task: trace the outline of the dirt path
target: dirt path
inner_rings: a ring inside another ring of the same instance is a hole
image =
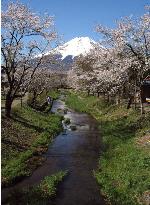
[[[100,190],[93,175],[93,170],[96,169],[101,148],[100,135],[98,128],[98,125],[95,119],[88,115],[83,113],[78,113],[73,111],[69,111],[65,114],[65,118],[69,118],[71,121],[71,125],[65,128],[64,132],[59,135],[55,138],[54,143],[50,146],[46,156],[47,159],[45,163],[34,172],[32,176],[27,178],[16,186],[12,190],[8,189],[3,190],[2,195],[6,197],[7,193],[15,189],[16,193],[18,189],[32,185],[38,184],[45,176],[53,174],[60,170],[68,170],[69,174],[61,184],[59,187],[57,195],[55,199],[51,200],[47,203],[42,204],[63,205],[102,205],[106,204],[103,198],[100,194]],[[59,100],[54,101],[52,111],[55,112],[59,109],[64,109],[65,105],[63,101]],[[76,128],[74,131],[70,129],[70,126]],[[13,204],[17,204],[17,202],[14,198]]]

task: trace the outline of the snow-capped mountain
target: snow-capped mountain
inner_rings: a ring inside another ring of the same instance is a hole
[[[77,37],[67,42],[62,45],[55,48],[55,49],[44,54],[45,56],[47,55],[54,54],[63,56],[61,58],[62,60],[66,58],[68,56],[72,56],[72,58],[73,58],[80,55],[81,54],[85,55],[89,53],[92,48],[93,50],[95,43],[96,45],[96,42],[88,37]],[[42,54],[38,55],[38,56],[42,56],[40,55]]]
[[[56,53],[60,53],[62,56],[62,60],[66,58],[68,56],[72,56],[72,58],[73,58],[80,55],[81,54],[85,55],[89,53],[90,51],[94,46],[95,43],[96,45],[96,42],[88,37],[77,37],[73,39],[64,44],[65,45],[59,46],[59,47],[55,49]]]
[[[55,69],[59,69],[60,65],[59,67],[60,63],[62,68],[62,63],[65,70],[67,70],[70,68],[72,63],[73,63],[73,59],[81,54],[84,55],[88,54],[90,51],[90,50],[94,48],[94,45],[96,45],[96,42],[88,37],[77,37],[67,42],[62,45],[57,47],[53,50],[46,53],[44,55],[46,59],[49,59],[49,56],[53,56],[55,59],[57,63],[56,63],[52,65],[49,63],[48,62],[46,66],[48,66],[51,68]],[[39,57],[41,56],[39,55],[38,55]]]

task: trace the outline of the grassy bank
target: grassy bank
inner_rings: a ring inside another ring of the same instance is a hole
[[[100,123],[100,128],[102,132],[103,141],[105,148],[104,152],[100,158],[99,165],[99,169],[94,172],[94,174],[101,188],[101,191],[106,195],[108,199],[112,204],[119,205],[129,205],[146,204],[147,196],[149,192],[150,172],[150,162],[149,139],[148,134],[150,127],[150,114],[145,114],[145,116],[141,116],[138,112],[131,109],[127,110],[123,105],[118,106],[114,105],[110,105],[106,104],[103,100],[92,96],[87,97],[81,93],[79,96],[72,93],[68,97],[66,102],[68,106],[78,111],[82,112],[86,112],[92,114]]]
[[[48,146],[52,141],[54,137],[62,130],[61,117],[57,115],[48,113],[49,114],[38,112],[31,108],[26,105],[25,104],[22,108],[18,107],[14,107],[12,118],[7,118],[4,116],[2,116],[2,186],[7,186],[25,176],[30,175],[35,168],[40,165],[43,161],[42,153],[43,153],[47,150]]]
[[[37,193],[40,198],[47,198],[52,197],[56,195],[57,187],[58,185],[68,173],[67,171],[61,171],[57,172],[57,173],[50,176],[46,176],[42,181],[37,187],[33,188],[33,193]]]
[[[32,186],[27,188],[21,189],[23,190],[18,190],[17,196],[19,196],[19,198],[17,200],[15,193],[7,198],[7,203],[11,205],[16,204],[16,200],[18,204],[26,205],[26,204],[30,205],[41,204],[50,204],[56,196],[58,189],[59,184],[61,183],[68,174],[68,172],[67,171],[63,171],[61,170],[52,175],[48,176],[45,176],[43,180],[37,185]]]
[[[52,90],[48,92],[49,93],[43,92],[39,97],[38,95],[37,102],[38,104],[42,104],[43,103],[47,100],[47,96],[49,96],[54,99],[54,100],[58,98],[60,94],[60,91],[58,90]]]

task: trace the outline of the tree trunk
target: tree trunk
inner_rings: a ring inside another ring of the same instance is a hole
[[[106,100],[108,104],[110,101],[110,97],[108,93],[107,95],[107,99]]]
[[[136,110],[136,103],[137,99],[136,92],[137,94],[137,89],[136,80],[135,82],[134,95],[134,107]]]
[[[141,115],[145,114],[144,113],[144,109],[142,97],[142,92],[140,88],[140,103],[141,111]]]
[[[121,97],[119,92],[115,97],[116,105],[119,105],[121,102]]]
[[[103,92],[103,98],[105,102],[105,92]]]
[[[22,93],[21,96],[21,109],[23,105]]]
[[[34,107],[36,103],[37,94],[34,90],[33,95],[33,97],[31,101],[31,106],[33,106]]]
[[[46,91],[46,97],[48,94],[49,90],[47,88]]]
[[[121,104],[121,96],[119,92],[118,97],[118,104]]]
[[[8,117],[10,117],[12,105],[13,99],[10,94],[9,92],[6,96],[5,109],[5,115]]]
[[[133,96],[130,96],[129,99],[127,107],[127,109],[131,108],[131,105],[133,101]]]
[[[120,104],[119,103],[118,95],[117,94],[115,98],[116,100],[116,105]]]

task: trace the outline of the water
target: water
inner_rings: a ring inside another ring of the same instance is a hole
[[[69,174],[65,179],[60,185],[56,197],[52,200],[48,200],[47,202],[43,202],[42,204],[63,205],[102,205],[106,204],[103,198],[100,193],[100,189],[93,175],[93,170],[97,168],[101,147],[100,133],[98,128],[98,124],[96,120],[88,114],[75,112],[71,110],[68,110],[67,114],[64,114],[64,118],[69,118],[71,122],[68,126],[64,125],[64,131],[57,136],[54,141],[52,145],[50,145],[47,153],[45,154],[46,160],[42,166],[35,170],[33,174],[29,177],[24,179],[24,180],[13,187],[9,188],[2,189],[2,204],[10,204],[6,201],[8,194],[14,193],[12,195],[11,204],[23,204],[21,201],[18,203],[17,194],[18,190],[20,190],[25,187],[32,186],[38,184],[44,177],[55,173],[61,170],[68,170]],[[59,109],[66,109],[65,103],[60,99],[55,101],[52,108],[52,112],[56,112],[59,110],[60,115],[64,113]],[[71,130],[72,125],[76,130]]]

